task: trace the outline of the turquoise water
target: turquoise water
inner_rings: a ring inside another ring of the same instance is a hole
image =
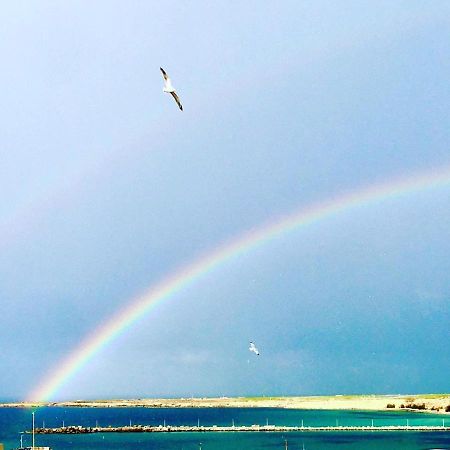
[[[440,432],[366,432],[310,433],[306,432],[284,433],[176,433],[167,434],[137,433],[114,433],[83,435],[36,435],[36,445],[50,445],[54,450],[65,449],[90,450],[95,449],[140,449],[157,450],[172,449],[197,450],[201,446],[202,450],[249,449],[284,449],[286,439],[289,449],[309,449],[322,450],[334,448],[345,449],[415,449],[450,449],[450,433]],[[263,408],[259,409],[210,408],[194,409],[189,408],[177,409],[129,408],[41,408],[36,411],[36,426],[42,426],[43,420],[48,428],[64,425],[103,426],[118,426],[132,424],[160,425],[165,421],[167,425],[197,425],[199,420],[201,425],[231,425],[233,420],[236,426],[257,424],[286,425],[301,425],[303,419],[304,426],[370,425],[374,420],[374,426],[389,425],[405,425],[407,419],[410,425],[442,425],[443,418],[450,425],[450,417],[407,412],[322,411],[307,411]],[[31,410],[21,409],[0,408],[0,442],[4,443],[6,450],[18,447],[21,431],[31,428]],[[24,445],[31,444],[31,437],[27,434],[24,438]]]

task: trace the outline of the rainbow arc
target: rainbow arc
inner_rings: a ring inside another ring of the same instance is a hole
[[[53,399],[61,387],[67,383],[97,354],[128,328],[145,316],[149,314],[156,305],[172,298],[183,289],[241,255],[261,246],[280,235],[296,231],[350,210],[426,190],[442,188],[450,186],[450,166],[442,170],[420,173],[407,177],[400,178],[354,191],[310,206],[243,234],[171,274],[160,282],[152,286],[142,295],[127,301],[126,305],[106,320],[88,336],[48,373],[28,396],[28,401],[44,402]]]

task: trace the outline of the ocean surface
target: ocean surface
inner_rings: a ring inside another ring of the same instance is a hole
[[[284,449],[287,441],[288,449],[324,450],[329,449],[384,449],[450,449],[450,432],[369,432],[352,432],[230,433],[115,433],[80,435],[36,435],[36,445],[51,446],[53,450],[71,449],[75,450],[110,449],[130,450],[135,449],[161,450],[168,449],[198,450],[253,449],[257,450]],[[450,425],[450,416],[395,411],[391,412],[355,411],[310,411],[264,408],[259,409],[211,408],[156,409],[151,408],[49,408],[35,409],[36,426],[57,427],[62,425],[105,426],[122,426],[131,424],[154,425],[198,425],[231,425],[233,420],[236,426],[258,424],[301,426],[302,420],[305,426],[371,425],[373,420],[374,426],[387,425],[406,425],[406,420],[411,425],[442,425],[444,418]],[[32,418],[31,409],[0,408],[0,441],[6,450],[19,447],[21,432],[31,429]],[[31,435],[23,435],[23,445],[31,445]]]

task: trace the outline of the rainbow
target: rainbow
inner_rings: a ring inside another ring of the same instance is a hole
[[[129,301],[126,305],[87,336],[71,353],[44,376],[41,382],[27,397],[29,402],[45,402],[51,400],[62,386],[75,376],[91,359],[134,323],[147,314],[159,303],[172,297],[185,288],[224,264],[244,253],[261,246],[280,235],[294,231],[352,209],[400,197],[420,191],[450,186],[450,166],[444,169],[416,174],[412,176],[400,178],[354,191],[304,208],[280,219],[251,230],[217,248],[205,256],[199,258],[151,287],[142,295]]]

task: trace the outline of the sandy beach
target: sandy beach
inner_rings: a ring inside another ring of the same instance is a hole
[[[450,404],[450,394],[419,394],[417,395],[347,395],[325,396],[275,397],[237,397],[153,399],[149,398],[133,399],[87,400],[80,400],[53,402],[21,402],[0,404],[0,407],[39,407],[46,406],[69,407],[141,407],[164,408],[200,408],[229,407],[238,408],[242,407],[251,408],[263,407],[301,409],[344,410],[397,410],[408,409],[422,412],[445,413]]]

